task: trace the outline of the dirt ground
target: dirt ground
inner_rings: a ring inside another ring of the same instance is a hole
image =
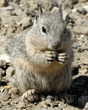
[[[88,60],[88,0],[39,0],[0,0],[0,110],[22,110],[20,109],[27,110],[88,110]],[[63,14],[63,19],[68,18],[68,23],[67,27],[69,28],[72,35],[72,38],[74,42],[72,46],[73,53],[74,55],[74,59],[72,63],[73,68],[72,75],[73,79],[71,88],[68,91],[70,101],[73,97],[72,103],[69,104],[69,100],[68,103],[65,103],[65,100],[58,100],[58,99],[57,95],[53,96],[49,95],[49,93],[47,97],[41,96],[41,101],[32,103],[28,102],[24,102],[20,100],[19,94],[19,90],[11,84],[15,82],[14,81],[13,79],[15,72],[15,70],[8,57],[4,54],[4,56],[2,52],[7,42],[7,40],[14,38],[14,36],[18,34],[22,35],[27,32],[28,28],[29,30],[33,24],[35,16],[38,16],[38,6],[37,8],[38,2],[42,7],[44,12],[48,11],[49,12],[57,12],[59,5],[62,4]]]

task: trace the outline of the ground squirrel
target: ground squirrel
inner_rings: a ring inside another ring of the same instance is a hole
[[[62,15],[62,9],[60,5],[58,12],[59,13],[43,13],[42,9],[40,5],[38,5],[39,9],[39,15],[38,19],[35,19],[32,28],[25,34],[21,36],[18,36],[18,34],[15,38],[8,42],[8,43],[5,49],[8,54],[11,55],[12,61],[16,71],[16,78],[18,86],[21,92],[24,93],[23,96],[24,97],[29,98],[29,101],[33,101],[37,99],[39,97],[36,95],[34,95],[35,93],[40,92],[44,92],[48,91],[49,92],[54,91],[57,93],[58,93],[64,89],[66,89],[70,87],[72,79],[72,75],[71,73],[72,71],[71,66],[72,58],[71,41],[71,37],[70,33],[66,27],[66,22],[63,20]]]

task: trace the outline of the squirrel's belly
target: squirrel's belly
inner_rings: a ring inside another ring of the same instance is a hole
[[[61,65],[59,62],[55,61],[51,63],[51,65],[44,70],[39,72],[37,75],[37,80],[39,84],[37,84],[38,86],[38,90],[43,91],[47,91],[45,90],[49,91],[56,90],[57,91],[62,88],[62,86],[64,82],[64,75],[62,71],[63,70],[63,66],[64,66],[66,65]],[[58,89],[56,88],[61,87]]]
[[[53,75],[57,74],[57,72],[61,71],[64,65],[62,65],[57,61],[53,61],[49,66],[39,73],[41,74],[45,74],[45,75],[53,73]]]

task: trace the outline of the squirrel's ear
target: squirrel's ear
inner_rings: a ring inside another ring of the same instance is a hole
[[[40,18],[42,16],[43,12],[41,7],[39,3],[38,5],[39,15]]]
[[[62,5],[60,3],[59,9],[59,13],[61,16],[62,18]]]

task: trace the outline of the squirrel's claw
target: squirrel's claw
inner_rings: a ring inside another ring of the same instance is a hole
[[[66,62],[68,60],[69,56],[67,53],[60,53],[62,54],[58,54],[58,60],[60,64],[62,64]]]
[[[39,98],[38,95],[34,89],[32,89],[27,91],[20,97],[22,101],[27,102],[31,102],[38,101]]]
[[[47,51],[45,52],[45,56],[46,60],[50,63],[52,62],[56,59],[56,55],[54,51]]]

